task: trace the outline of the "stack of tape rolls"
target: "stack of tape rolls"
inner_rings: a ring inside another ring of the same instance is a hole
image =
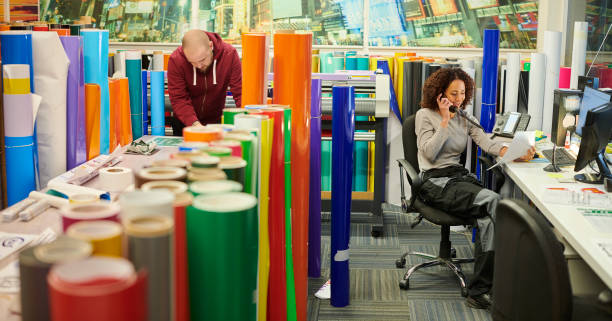
[[[179,151],[190,151],[194,150],[196,151],[201,150],[205,150],[208,146],[209,144],[205,142],[184,142],[179,145]]]
[[[190,183],[198,181],[224,180],[228,179],[226,174],[223,170],[216,168],[195,168],[191,167],[189,171],[187,178],[187,182]]]
[[[232,156],[232,149],[227,147],[221,146],[210,146],[206,149],[206,153],[211,156],[219,157],[223,157]]]
[[[100,187],[105,190],[111,192],[119,192],[123,191],[127,188],[134,183],[134,179],[132,170],[128,168],[122,167],[105,167],[107,168],[102,168],[99,172]]]
[[[102,202],[96,203],[74,203],[64,207],[61,210],[63,231],[67,231],[70,226],[76,223],[83,221],[105,220],[119,222],[119,218],[120,208],[116,203]]]
[[[191,205],[193,201],[193,197],[189,192],[176,194],[173,206],[174,208],[174,277],[174,303],[175,321],[189,321],[189,291],[188,272],[187,249],[186,226],[186,208]]]
[[[202,151],[190,150],[192,151],[182,151],[170,155],[171,159],[183,160],[188,161],[190,162],[192,158],[196,157],[207,156],[208,154]]]
[[[145,183],[150,181],[167,180],[185,181],[187,174],[186,170],[181,168],[171,167],[149,167],[141,170],[136,174],[136,178],[135,183],[137,188],[139,188]]]
[[[128,192],[122,193],[119,199],[121,210],[121,217],[122,221],[132,217],[157,215],[161,216],[172,217],[173,211],[174,194],[166,190],[160,190],[138,191]]]
[[[72,204],[87,204],[99,202],[100,200],[98,196],[94,194],[74,194],[76,195],[71,195],[69,198],[69,203]]]
[[[174,167],[186,169],[190,163],[188,160],[180,159],[164,159],[162,160],[156,160],[151,163],[152,168],[153,167]]]
[[[146,273],[136,273],[132,264],[127,259],[95,256],[87,259],[56,265],[51,269],[47,280],[49,288],[51,320],[74,321],[109,321],[148,321],[147,312]]]
[[[156,190],[165,190],[169,191],[175,195],[184,193],[188,191],[188,186],[185,182],[173,181],[169,180],[167,181],[154,181],[145,183],[141,186],[141,190],[145,191]]]
[[[211,146],[216,146],[230,148],[231,150],[231,156],[242,157],[242,146],[240,142],[234,140],[230,140],[226,139],[224,140],[223,140],[211,142]]]
[[[183,137],[185,142],[209,142],[219,140],[222,138],[222,130],[218,128],[201,126],[192,126],[190,127],[185,127],[183,130]]]
[[[84,221],[73,224],[68,227],[66,234],[71,237],[90,242],[93,248],[93,255],[122,257],[122,227],[119,223],[111,221],[100,221]]]
[[[234,181],[226,180],[215,180],[213,181],[202,181],[191,183],[189,186],[189,190],[194,196],[205,195],[210,195],[227,193],[234,192],[241,192],[243,187],[240,183]]]
[[[238,182],[244,186],[245,182],[245,169],[247,164],[246,161],[239,157],[231,156],[226,157],[222,157],[219,163],[218,167],[223,170],[226,174],[229,180],[232,180]]]
[[[208,156],[202,156],[198,157],[193,157],[191,160],[191,167],[189,168],[216,168],[218,165],[220,161],[220,157]]]
[[[31,320],[50,320],[49,309],[49,293],[47,285],[47,276],[53,264],[85,259],[92,254],[92,247],[90,243],[64,236],[60,236],[54,241],[48,244],[27,248],[19,253],[19,272],[21,299],[21,306],[22,320],[26,321]]]

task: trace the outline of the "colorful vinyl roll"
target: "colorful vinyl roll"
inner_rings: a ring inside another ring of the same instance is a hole
[[[247,112],[247,110],[243,108],[224,108],[223,111],[223,124],[234,124],[234,119],[235,115],[239,114],[243,114]]]
[[[145,183],[141,186],[141,190],[145,191],[156,190],[166,190],[170,192],[175,195],[182,194],[188,191],[188,186],[186,183],[178,181],[166,180],[168,181],[153,181]]]
[[[149,191],[141,191],[125,192],[120,195],[119,200],[121,208],[121,214],[120,216],[122,221],[129,218],[134,217],[157,215],[161,216],[172,217],[173,209],[172,205],[174,200],[174,194],[166,190],[151,190]]]
[[[560,57],[562,42],[562,33],[560,32],[546,30],[544,36],[544,53],[546,58],[545,77],[545,82],[543,100],[542,125],[540,129],[547,134],[551,133],[553,120],[553,108],[554,90],[558,88],[559,79]]]
[[[15,204],[28,196],[30,192],[36,190],[35,155],[33,134],[34,130],[34,109],[33,98],[30,92],[30,69],[28,65],[17,65],[5,64],[2,66],[3,72],[3,85],[4,89],[3,100],[4,138],[4,155],[6,163],[6,186],[8,206]]]
[[[130,144],[133,139],[132,132],[131,115],[129,89],[129,82],[128,78],[119,78],[119,103],[120,103],[118,119],[119,143],[122,147]]]
[[[255,148],[256,144],[256,137],[251,134],[237,134],[230,133],[225,136],[225,139],[235,140],[240,142],[241,146],[242,153],[242,157],[247,163],[245,170],[245,182],[244,191],[249,194],[256,195],[256,183],[257,179],[256,177],[257,173],[256,169],[257,163],[257,157]]]
[[[246,161],[239,157],[233,156],[229,156],[227,157],[221,157],[218,167],[219,169],[223,170],[226,174],[229,180],[235,181],[239,183],[243,186],[245,185],[245,177]]]
[[[59,36],[70,36],[70,30],[68,29],[50,29],[50,31],[56,32],[58,35]]]
[[[123,231],[121,226],[122,225],[116,222],[107,220],[93,220],[89,221],[81,221],[70,225],[66,231],[66,235],[78,239],[90,242],[93,248],[92,255],[104,256],[121,257],[123,253],[121,236]],[[90,206],[96,204],[85,204]]]
[[[208,143],[204,142],[184,142],[179,145],[179,151],[202,151],[206,149],[209,145]]]
[[[174,272],[173,280],[174,282],[174,317],[175,321],[190,321],[189,300],[188,262],[186,223],[186,208],[192,204],[193,200],[192,194],[186,192],[175,194],[175,200],[173,205],[174,209]]]
[[[309,231],[308,264],[308,276],[316,278],[321,277],[321,178],[322,180],[321,171],[321,95],[322,79],[312,79],[311,106],[311,139],[310,172],[309,207]]]
[[[189,185],[189,190],[194,196],[205,195],[211,195],[228,193],[235,192],[241,192],[243,187],[240,183],[230,180],[216,180],[212,181],[202,181],[194,182]]]
[[[106,154],[109,152],[109,139],[110,121],[108,75],[108,59],[109,35],[108,30],[88,29],[84,29],[80,31],[84,44],[84,77],[85,83],[92,84],[94,83],[100,86],[100,98],[99,122],[100,126],[99,131],[99,152]]]
[[[497,92],[498,67],[499,45],[499,41],[500,31],[496,29],[485,29],[483,39],[482,91],[482,102],[480,118],[480,122],[486,133],[491,132],[495,123],[496,104]]]
[[[84,221],[105,220],[119,222],[119,214],[120,210],[118,205],[114,203],[104,202],[99,202],[97,203],[73,203],[61,209],[63,231],[66,232],[70,226],[76,223]]]
[[[111,192],[121,192],[125,190],[134,183],[134,174],[130,168],[120,167],[106,167],[99,170],[99,185],[103,190]]]
[[[53,264],[58,263],[83,259],[91,255],[92,249],[91,245],[87,242],[70,238],[65,236],[61,236],[51,243],[34,247],[30,247],[25,249],[19,253],[19,268],[21,307],[21,320],[26,321],[50,320],[49,298],[47,282],[47,276]]]
[[[30,91],[34,93],[36,92],[34,82],[33,58],[32,49],[32,32],[28,31],[4,31],[0,33],[0,45],[1,51],[0,55],[3,65],[14,64],[25,64],[29,66],[30,84]]]
[[[141,51],[125,51],[126,67],[126,75],[129,81],[130,108],[131,112],[132,138],[137,139],[143,136],[143,128],[142,119],[143,115],[142,104],[142,78],[141,71],[142,65],[141,58]]]
[[[349,274],[349,252],[352,172],[353,166],[354,122],[355,103],[354,96],[354,88],[349,86],[333,86],[332,115],[333,119],[332,140],[334,146],[333,153],[332,201],[331,242],[331,255],[330,274],[332,286],[331,291],[331,306],[342,307],[349,304],[350,283]]]
[[[49,31],[49,26],[46,24],[42,24],[40,25],[34,25],[33,27],[33,31]]]
[[[217,168],[200,168],[196,169],[192,168],[189,172],[187,176],[187,182],[190,183],[198,181],[224,180],[228,179],[227,178],[227,174],[222,170]]]
[[[253,104],[262,104],[266,103],[268,84],[268,54],[269,38],[267,33],[243,33],[241,38],[243,51],[242,60],[243,69],[242,74],[243,85],[242,92],[242,105]],[[224,123],[233,124],[233,120],[229,123],[225,118],[225,110],[224,113]]]
[[[145,70],[141,70],[141,90],[142,100],[141,98],[142,104],[142,121],[143,135],[148,135],[149,118],[148,117],[149,112],[148,97],[148,86],[149,72]]]
[[[191,167],[198,168],[217,168],[218,165],[220,161],[220,157],[210,156],[196,156],[191,158]]]
[[[211,142],[210,146],[215,146],[229,148],[231,151],[231,156],[242,157],[242,145],[239,141],[224,139],[226,140],[222,140]],[[207,149],[207,154],[209,150],[211,149]]]
[[[559,88],[562,89],[569,89],[570,87],[571,72],[571,68],[569,67],[562,67],[560,68],[559,77]]]
[[[52,321],[80,321],[84,320],[93,321],[148,321],[147,312],[146,273],[136,274],[132,265],[127,259],[95,256],[90,258],[73,262],[60,264],[53,267],[47,279],[49,292]]]
[[[69,170],[83,163],[87,160],[87,153],[85,115],[85,110],[84,67],[83,46],[81,37],[60,37],[63,46],[66,54],[70,62],[68,71],[66,103],[67,113],[67,169]]]
[[[208,156],[208,154],[202,151],[198,151],[192,150],[190,151],[183,151],[176,153],[170,155],[171,159],[181,160],[185,160],[186,161],[191,162],[192,159],[197,157]]]
[[[321,177],[322,175],[321,182],[321,187],[322,191],[331,191],[331,159],[332,145],[331,141],[321,141]]]
[[[256,310],[257,267],[258,243],[257,200],[254,196],[244,193],[229,193],[220,195],[200,196],[195,198],[192,206],[187,208],[187,239],[189,267],[190,300],[198,304],[191,304],[191,320],[217,320],[238,321],[255,320],[257,315]]]
[[[99,84],[85,84],[85,116],[86,137],[87,159],[88,161],[96,157],[100,154],[100,98],[101,93]]]
[[[216,157],[227,157],[232,156],[232,149],[227,147],[219,146],[209,146],[205,151],[208,155]]]
[[[118,79],[109,79],[109,99],[110,103],[109,110],[109,124],[110,128],[109,137],[109,152],[111,153],[118,147],[120,134],[118,131],[120,108],[120,83]]]
[[[528,108],[528,112],[531,117],[528,128],[530,130],[541,130],[543,123],[543,108],[545,92],[545,78],[547,77],[546,70],[546,56],[542,53],[531,53],[531,65],[529,75],[529,85]]]
[[[183,130],[183,137],[185,142],[209,142],[219,140],[222,138],[222,129],[205,126],[192,126],[190,127],[185,127]]]
[[[153,216],[139,216],[127,218],[123,222],[128,242],[128,256],[136,269],[145,269],[148,273],[148,313],[150,321],[163,321],[170,320],[171,310],[171,262],[173,261],[171,255],[171,246],[173,223],[173,217]]]
[[[168,180],[185,181],[187,173],[184,169],[173,167],[149,167],[141,170],[136,174],[135,179],[135,183],[136,187],[140,188],[142,184],[151,181]]]
[[[578,76],[585,76],[586,62],[586,54],[588,35],[588,22],[580,21],[575,21],[574,26],[574,32],[571,67],[570,89],[578,89]]]
[[[165,111],[164,88],[164,71],[151,71],[151,121],[152,135],[161,136],[165,136]]]

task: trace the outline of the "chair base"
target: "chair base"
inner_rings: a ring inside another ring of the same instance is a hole
[[[430,260],[423,263],[418,264],[410,268],[404,275],[399,284],[400,289],[408,290],[409,286],[409,278],[414,272],[422,268],[440,265],[445,265],[456,274],[455,275],[459,281],[462,296],[467,298],[468,291],[466,278],[461,268],[460,264],[465,263],[470,263],[474,262],[474,258],[453,258],[457,255],[455,249],[451,249],[451,258],[444,258],[426,253],[418,252],[408,252],[403,254],[401,258],[396,261],[396,267],[400,268],[404,268],[406,263],[406,255],[413,255],[421,257]]]

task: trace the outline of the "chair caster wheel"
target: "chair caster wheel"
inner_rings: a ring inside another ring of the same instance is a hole
[[[462,297],[466,297],[468,296],[468,292],[467,288],[461,288],[461,295]]]
[[[404,258],[400,259],[397,259],[395,262],[396,267],[399,268],[404,268],[406,263],[406,259]]]
[[[409,280],[401,280],[399,283],[399,285],[400,289],[404,290],[408,290],[409,288]]]
[[[455,258],[457,257],[457,253],[455,248],[451,248],[451,258]]]

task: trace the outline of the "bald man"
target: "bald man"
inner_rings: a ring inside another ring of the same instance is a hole
[[[183,126],[203,125],[221,122],[222,110],[225,106],[227,91],[231,91],[237,107],[241,107],[241,86],[242,78],[241,63],[236,50],[233,46],[224,42],[218,34],[199,30],[191,30],[184,34],[181,46],[172,53],[168,65],[168,90],[170,100],[175,116],[179,121],[173,124],[174,135],[181,136]]]

